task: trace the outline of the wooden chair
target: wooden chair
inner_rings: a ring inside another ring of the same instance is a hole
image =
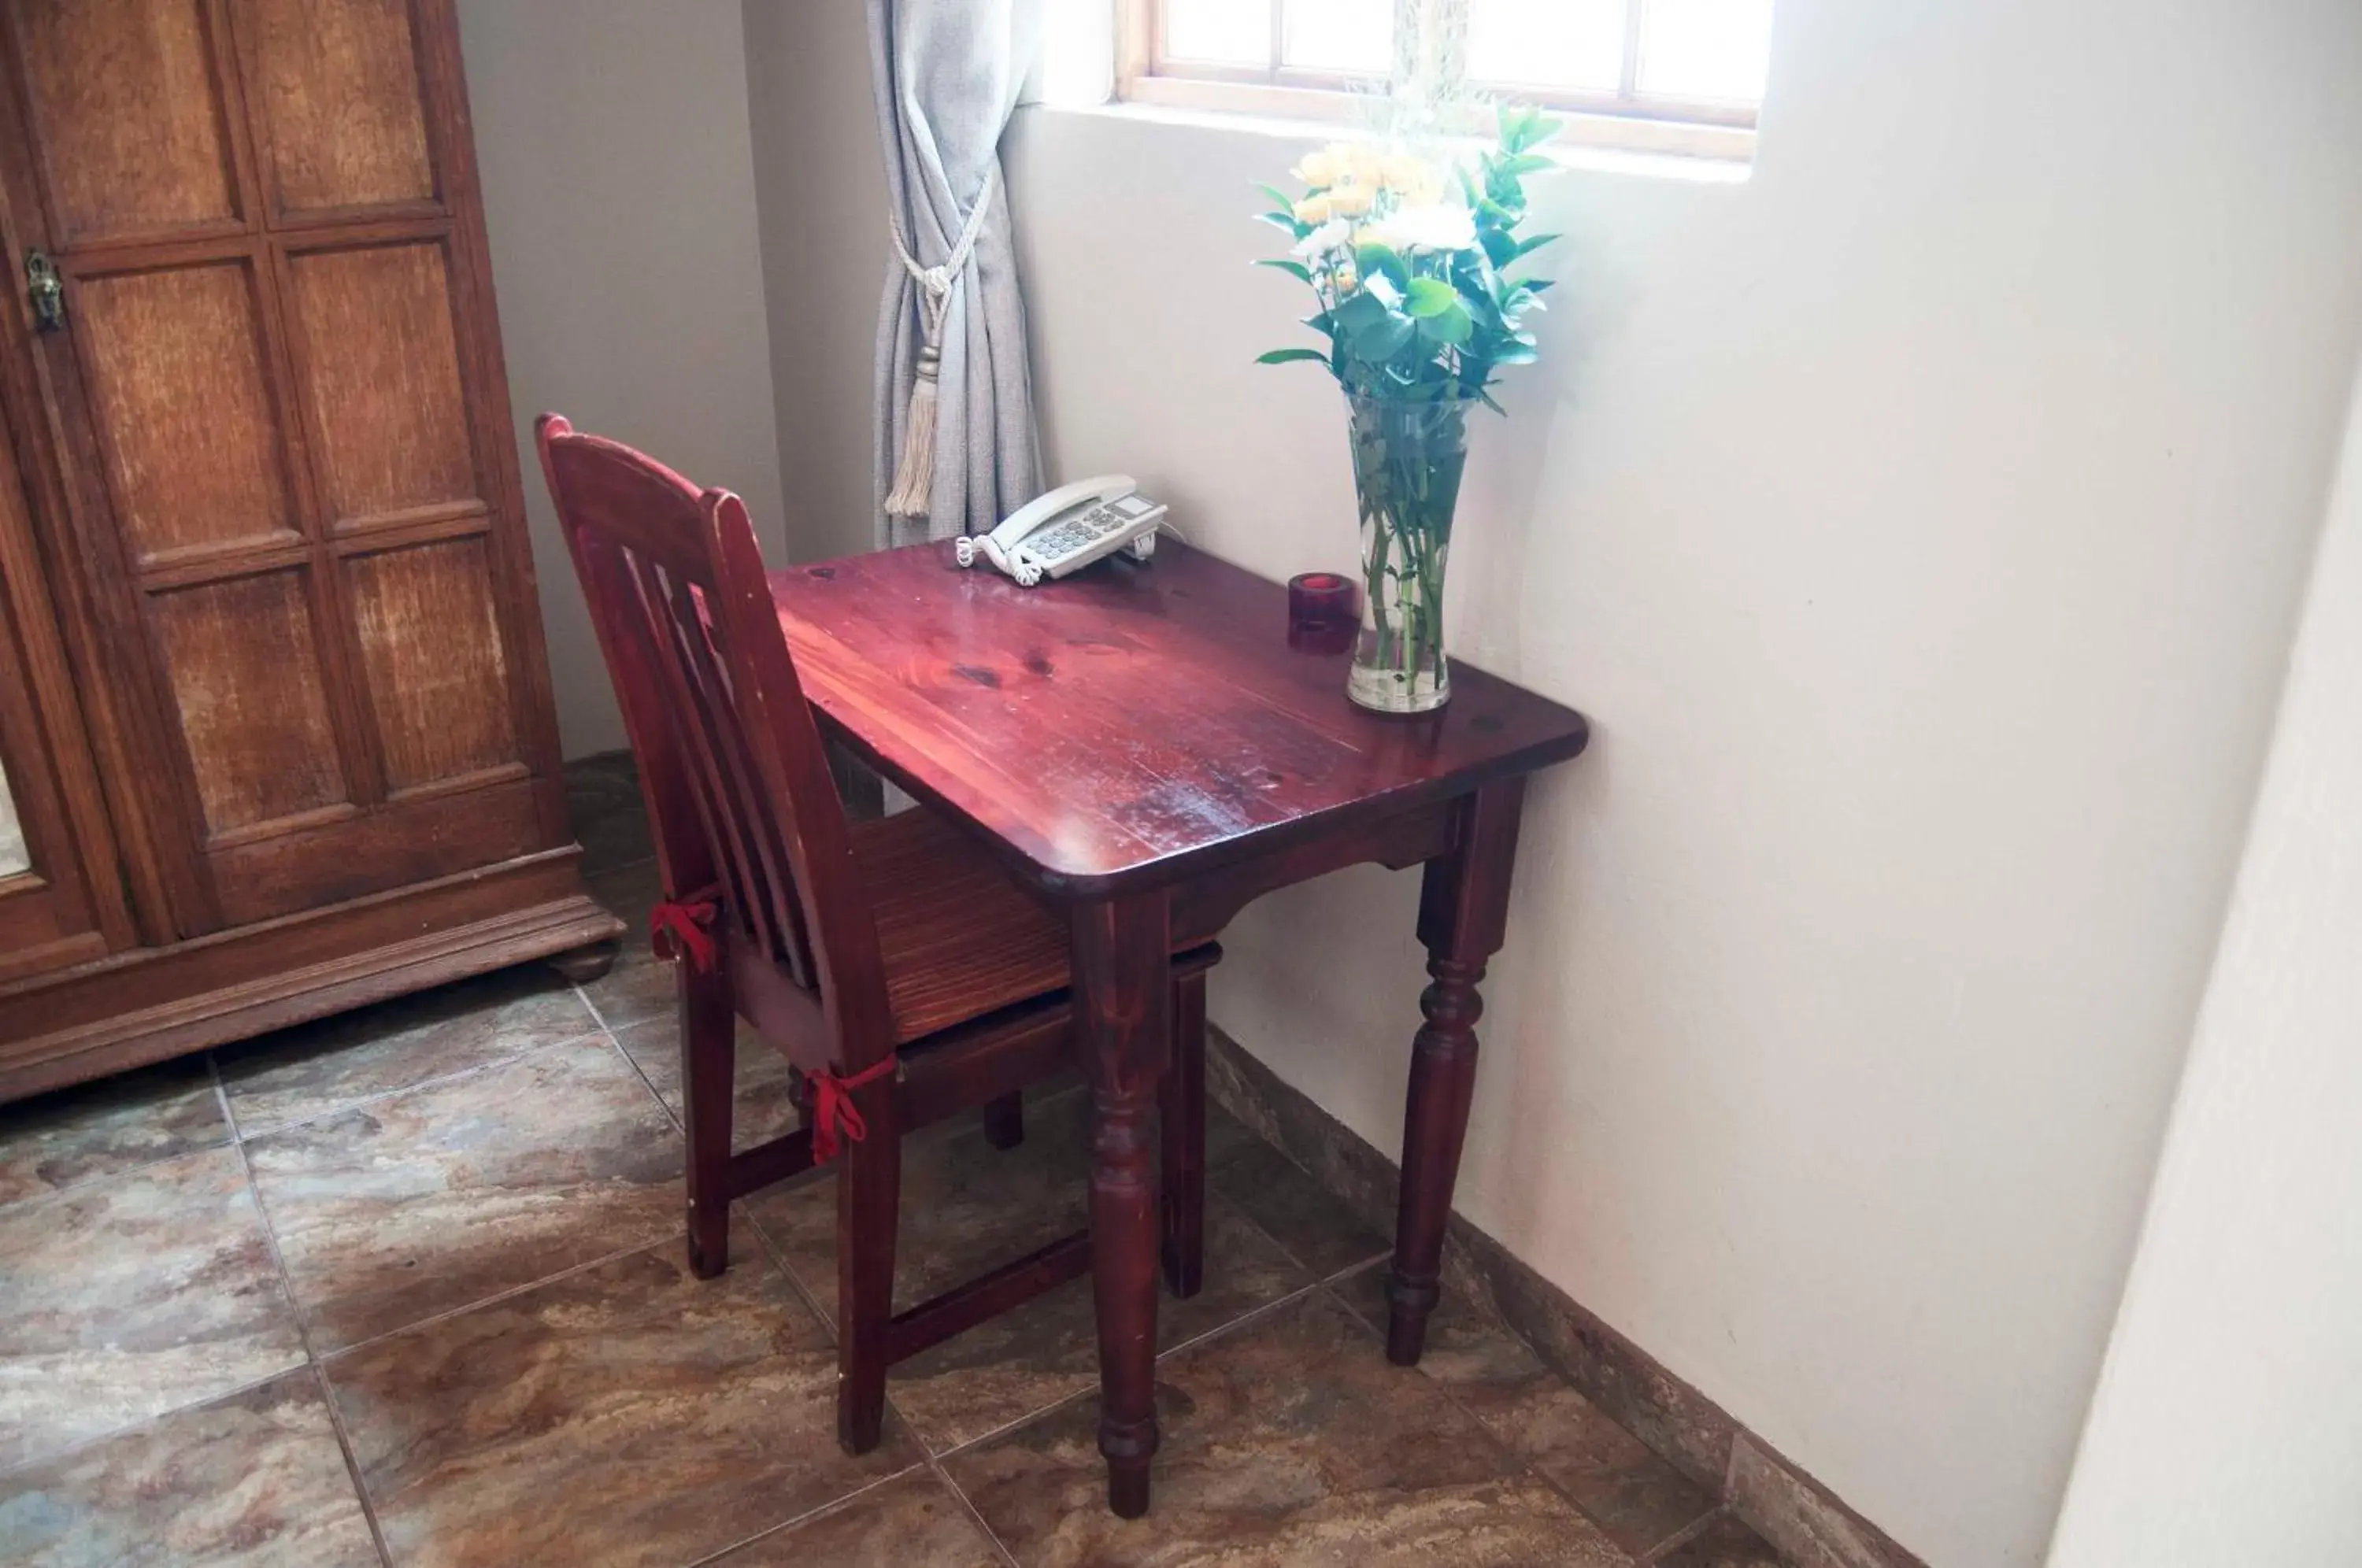
[[[735,494],[696,487],[645,456],[544,414],[536,428],[545,473],[619,699],[654,831],[662,890],[652,937],[679,965],[686,1112],[689,1262],[702,1278],[726,1267],[729,1203],[838,1154],[839,1438],[855,1453],[880,1441],[887,1367],[1089,1269],[1089,1233],[1080,1231],[897,1315],[892,1309],[901,1135],[963,1110],[983,1106],[988,1139],[1005,1148],[1022,1139],[1020,1090],[1072,1061],[1066,931],[962,832],[923,808],[862,823],[846,818],[778,621],[746,510]],[[1209,944],[1177,956],[1174,966],[1175,1048],[1161,1106],[1165,1274],[1175,1295],[1195,1294],[1202,1270],[1204,983],[1219,951]],[[734,1019],[742,1018],[804,1075],[803,1127],[783,1138],[732,1152]]]

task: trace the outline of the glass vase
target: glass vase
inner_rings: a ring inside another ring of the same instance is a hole
[[[1361,626],[1348,683],[1350,700],[1364,708],[1388,713],[1419,713],[1440,708],[1451,697],[1443,618],[1445,576],[1456,504],[1465,465],[1467,398],[1407,402],[1349,393],[1350,434],[1361,524],[1363,594]]]

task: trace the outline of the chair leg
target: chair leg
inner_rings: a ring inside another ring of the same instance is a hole
[[[727,1268],[730,1194],[726,1183],[733,1140],[735,1016],[728,978],[720,973],[698,974],[684,964],[680,971],[679,1003],[686,1136],[687,1246],[689,1267],[697,1277],[711,1279]]]
[[[1160,1091],[1161,1158],[1163,1195],[1163,1269],[1167,1287],[1177,1299],[1194,1297],[1202,1287],[1205,1198],[1205,976],[1202,972],[1175,980],[1172,1012],[1175,1043],[1172,1066]]]
[[[1020,1146],[1024,1141],[1024,1120],[1021,1092],[1013,1090],[987,1101],[983,1108],[983,1125],[987,1143],[996,1150],[1007,1151]]]
[[[845,1144],[838,1158],[838,1312],[839,1343],[838,1426],[840,1445],[849,1453],[865,1453],[881,1441],[888,1365],[887,1337],[892,1306],[900,1172],[900,1139],[892,1083],[881,1082],[855,1090],[855,1103],[867,1127],[864,1141]]]

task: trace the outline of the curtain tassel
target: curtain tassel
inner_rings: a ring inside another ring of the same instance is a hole
[[[923,517],[931,513],[935,456],[940,349],[932,340],[923,346],[915,365],[915,379],[906,415],[903,443],[893,485],[885,502],[885,512],[895,516]]]

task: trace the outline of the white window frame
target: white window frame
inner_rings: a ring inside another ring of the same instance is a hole
[[[1279,65],[1264,68],[1166,58],[1163,49],[1164,0],[1117,0],[1118,22],[1115,96],[1120,101],[1200,113],[1349,124],[1363,117],[1363,99],[1377,79]],[[1475,84],[1487,94],[1545,107],[1564,116],[1562,143],[1746,162],[1754,157],[1758,110],[1755,105],[1642,93],[1638,84],[1642,17],[1648,0],[1628,0],[1621,83],[1614,93],[1492,82]],[[1274,61],[1278,61],[1286,0],[1272,0]],[[1448,6],[1464,6],[1468,0],[1429,0]]]

